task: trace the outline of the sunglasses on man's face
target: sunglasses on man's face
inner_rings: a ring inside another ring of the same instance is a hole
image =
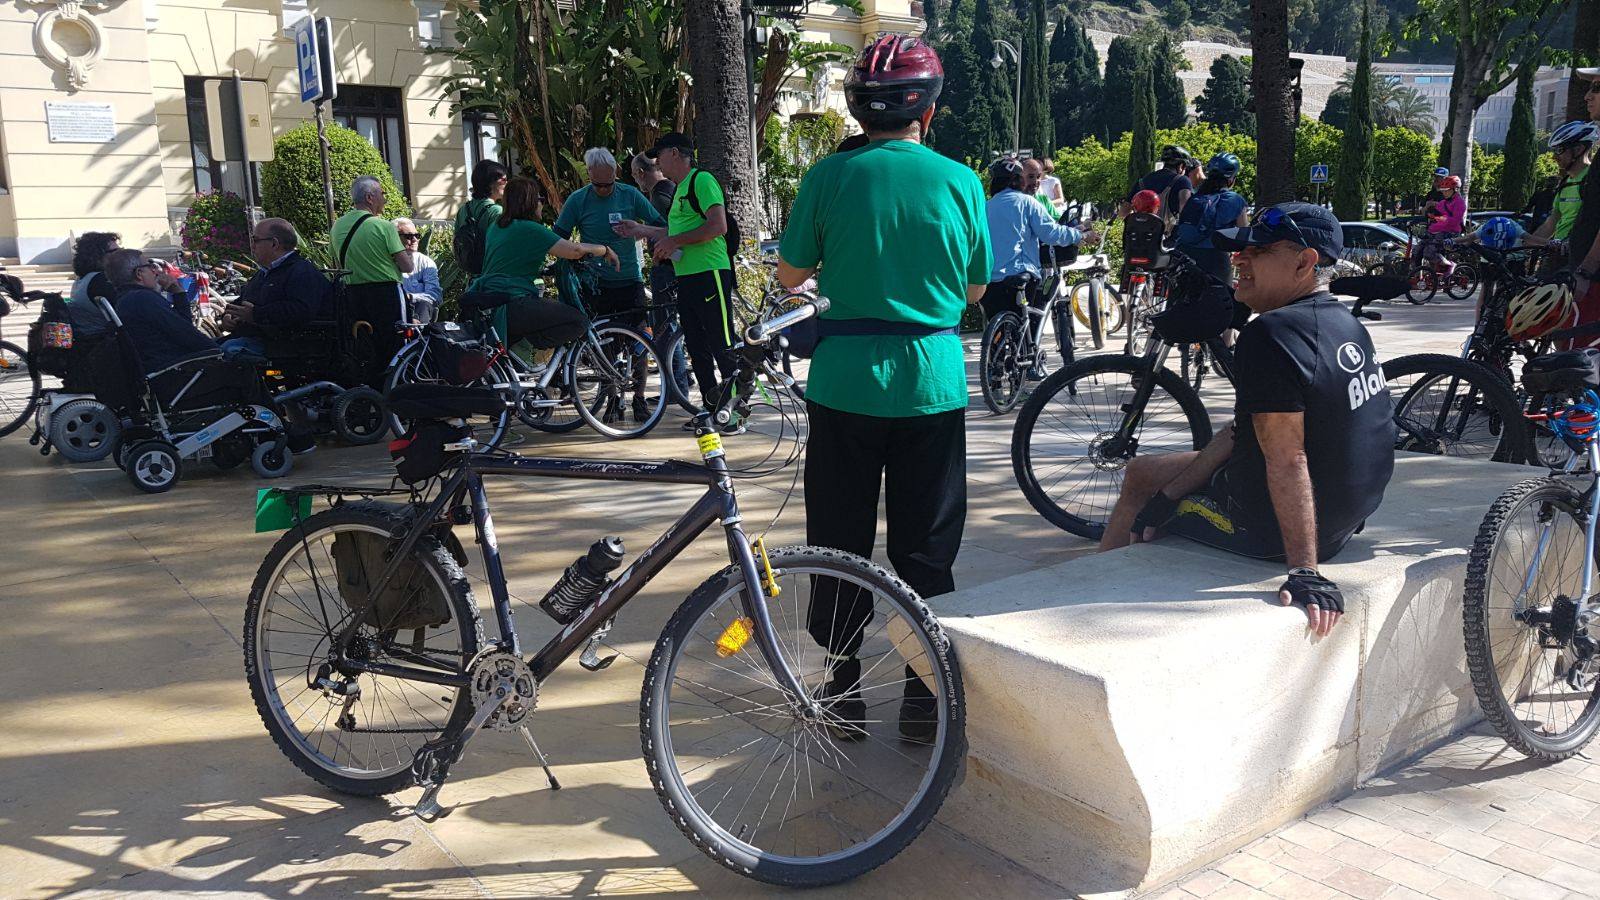
[[[1585,94],[1593,94],[1600,93],[1600,76],[1592,80]]]
[[[404,241],[408,241],[419,240],[420,234],[416,232],[399,232],[399,237]]]

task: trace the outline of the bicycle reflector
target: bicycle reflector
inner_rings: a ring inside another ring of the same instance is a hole
[[[717,655],[722,658],[728,658],[739,652],[750,640],[753,636],[754,630],[754,621],[748,617],[741,617],[732,621],[724,630],[715,643]]]

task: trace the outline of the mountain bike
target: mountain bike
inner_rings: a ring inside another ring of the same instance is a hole
[[[1535,413],[1572,451],[1562,470],[1515,484],[1499,496],[1484,517],[1470,555],[1463,607],[1464,642],[1471,681],[1485,717],[1507,743],[1526,756],[1546,760],[1561,760],[1581,752],[1600,726],[1600,598],[1595,597],[1596,529],[1600,522],[1600,445],[1596,442],[1600,402],[1592,372],[1549,397],[1541,412]],[[1588,465],[1586,485],[1573,481],[1583,463]]]
[[[589,672],[611,664],[598,650],[617,616],[703,532],[720,523],[731,562],[692,591],[666,624],[645,669],[640,708],[641,741],[647,771],[667,814],[697,848],[739,874],[773,884],[814,887],[851,879],[892,859],[929,824],[956,779],[965,754],[964,697],[955,651],[922,600],[899,579],[865,559],[818,546],[771,548],[746,533],[717,425],[746,416],[760,375],[780,394],[785,383],[769,338],[827,305],[820,300],[746,331],[733,386],[713,411],[696,417],[699,462],[524,457],[484,448],[469,437],[440,445],[448,456],[403,506],[378,500],[385,492],[309,485],[290,494],[338,498],[331,509],[297,519],[262,561],[247,602],[243,640],[247,680],[267,732],[294,765],[321,784],[346,794],[377,795],[422,786],[412,812],[427,820],[445,814],[438,793],[470,740],[483,729],[519,734],[541,765],[552,789],[560,786],[531,731],[545,680],[574,653]],[[605,538],[572,565],[540,605],[565,627],[531,656],[520,645],[484,481],[490,475],[705,486],[705,494],[614,578],[582,574],[599,549],[617,570],[625,552],[620,538]],[[452,526],[472,524],[499,634],[486,637]],[[494,391],[434,394],[424,387],[407,414],[475,414],[504,400]],[[912,687],[928,697],[917,730],[895,725],[894,710]],[[815,635],[818,608],[831,612],[836,627]]]

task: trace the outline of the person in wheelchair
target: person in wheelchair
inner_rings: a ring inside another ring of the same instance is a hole
[[[603,244],[574,242],[561,238],[539,221],[542,205],[540,190],[531,179],[520,177],[511,179],[506,185],[502,213],[486,234],[483,272],[470,286],[471,293],[504,294],[513,297],[506,308],[507,326],[505,338],[508,348],[525,339],[535,348],[554,348],[582,336],[589,324],[584,312],[555,300],[542,298],[535,284],[544,268],[547,255],[573,260],[591,257],[603,258],[614,269],[620,271],[620,262],[614,250]]]
[[[993,256],[993,265],[987,290],[980,301],[987,318],[991,319],[1007,309],[1015,308],[1017,289],[1027,282],[1029,304],[1037,306],[1043,303],[1037,292],[1041,275],[1040,246],[1071,246],[1098,237],[1094,232],[1057,224],[1042,204],[1026,191],[1027,175],[1023,163],[1013,156],[997,159],[989,168],[991,198],[985,206]]]
[[[105,273],[117,291],[115,307],[130,339],[137,348],[144,365],[151,371],[161,370],[190,357],[219,351],[218,344],[194,326],[192,319],[178,312],[167,293],[177,288],[175,279],[168,273],[163,263],[149,259],[138,249],[120,249],[105,256]]]
[[[259,270],[247,283],[236,300],[225,309],[222,318],[222,327],[232,335],[222,343],[223,350],[231,352],[245,351],[257,356],[266,356],[265,336],[270,329],[301,327],[326,314],[331,285],[317,266],[298,252],[298,235],[290,222],[280,218],[267,218],[255,225],[250,240],[252,257],[260,264]]]

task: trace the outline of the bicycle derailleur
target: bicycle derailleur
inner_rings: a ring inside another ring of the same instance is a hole
[[[1586,691],[1600,673],[1600,644],[1591,632],[1592,617],[1578,601],[1563,595],[1557,595],[1548,610],[1529,610],[1520,616],[1526,623],[1537,627],[1541,648],[1559,650],[1554,674],[1574,690]]]
[[[425,790],[411,812],[428,822],[449,814],[439,803],[438,796],[452,765],[461,759],[468,741],[485,727],[502,732],[518,731],[539,761],[553,790],[561,788],[525,722],[537,704],[538,682],[526,662],[519,656],[498,646],[484,649],[468,664],[473,717],[458,730],[447,731],[416,750],[412,765],[413,780]]]

